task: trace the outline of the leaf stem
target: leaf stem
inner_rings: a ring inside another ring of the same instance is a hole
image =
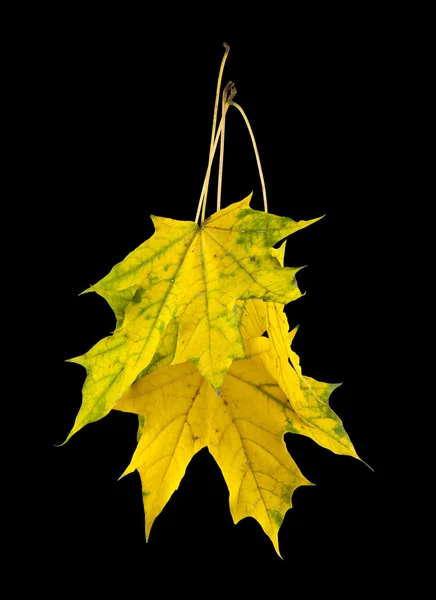
[[[261,166],[260,159],[255,139],[251,126],[247,117],[240,105],[230,99],[228,101],[228,105],[233,106],[237,108],[241,114],[246,124],[252,141],[253,147],[255,154],[259,172],[262,188],[264,204],[264,212],[268,212],[267,198],[266,191],[265,183]]]
[[[223,122],[222,127],[220,145],[220,151],[219,168],[217,188],[217,211],[219,211],[221,207],[222,180],[223,174],[224,147],[225,129],[225,120],[227,111],[230,106],[228,102],[232,100],[236,93],[236,89],[234,86],[233,82],[229,81],[225,87],[222,94],[222,118]]]
[[[202,207],[201,222],[202,224],[204,222],[206,205],[207,201],[208,187],[210,176],[211,164],[213,160],[214,152],[214,147],[218,108],[222,77],[224,68],[230,49],[228,44],[224,43],[225,52],[222,60],[218,77],[217,87],[214,111],[213,120],[209,159],[209,163],[205,180],[204,195],[204,199]]]
[[[209,162],[206,173],[200,197],[197,208],[197,211],[195,219],[195,223],[198,223],[202,206],[204,206],[203,200],[205,196],[206,186],[209,180],[213,160],[208,160]],[[212,159],[214,157],[218,144],[221,135],[223,123],[223,119],[221,118],[219,126],[216,134],[215,141],[213,146],[212,155]]]

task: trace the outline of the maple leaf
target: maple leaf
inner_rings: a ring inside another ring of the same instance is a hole
[[[107,276],[86,291],[95,291],[106,299],[116,315],[117,325],[114,333],[100,341],[87,354],[70,360],[87,368],[87,377],[84,384],[82,405],[67,440],[84,426],[105,416],[139,375],[145,373],[153,358],[169,323],[174,317],[177,328],[177,342],[173,363],[192,362],[215,390],[219,389],[233,360],[244,358],[244,346],[236,318],[235,304],[238,299],[256,298],[285,304],[301,296],[294,277],[300,268],[283,268],[270,247],[292,233],[319,220],[296,221],[249,208],[251,196],[215,213],[200,226],[195,223],[153,216],[155,234],[113,268]]]
[[[258,521],[278,552],[278,531],[285,514],[291,506],[292,493],[300,485],[309,484],[287,452],[283,437],[286,432],[302,434],[334,452],[359,458],[339,418],[328,406],[329,396],[338,385],[320,382],[302,375],[297,354],[287,345],[285,358],[277,354],[274,327],[268,339],[250,335],[264,330],[266,308],[276,309],[275,304],[254,300],[236,303],[241,321],[247,358],[233,362],[218,394],[191,364],[185,363],[158,369],[138,380],[115,406],[117,410],[139,414],[138,446],[125,475],[137,469],[142,481],[147,540],[154,521],[177,488],[193,455],[204,447],[208,447],[220,467],[230,492],[230,508],[235,523],[247,516],[252,516]],[[167,365],[174,351],[175,338],[169,336],[165,343]],[[277,361],[287,363],[295,378],[286,373],[286,364],[273,368]],[[287,361],[288,354],[293,357],[297,371]],[[291,341],[295,335],[297,328],[285,337]]]
[[[252,516],[258,521],[278,552],[278,532],[286,512],[292,505],[292,494],[299,485],[312,485],[304,476],[287,451],[283,436],[291,422],[299,419],[275,380],[264,368],[260,358],[269,347],[269,340],[263,337],[246,340],[246,359],[233,362],[218,394],[191,363],[184,363],[161,368],[137,381],[116,405],[116,409],[141,415],[143,423],[143,431],[131,462],[123,475],[138,470],[142,482],[147,540],[154,521],[179,485],[191,458],[201,449],[207,446],[222,472],[229,489],[230,510],[235,523],[248,516]]]

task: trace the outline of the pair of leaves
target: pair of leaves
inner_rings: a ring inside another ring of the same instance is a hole
[[[114,334],[103,339],[84,355],[71,360],[86,367],[88,374],[83,391],[83,402],[72,430],[67,439],[88,423],[96,421],[105,416],[140,375],[145,373],[156,356],[156,351],[170,321],[174,318],[178,328],[174,364],[189,362],[197,366],[201,374],[215,389],[219,389],[233,360],[245,358],[244,346],[234,313],[236,300],[254,298],[286,304],[301,295],[296,284],[295,275],[299,269],[281,267],[278,260],[270,251],[271,246],[290,234],[318,220],[298,222],[248,208],[251,196],[214,214],[203,225],[153,216],[155,234],[113,268],[107,276],[86,291],[95,291],[106,299],[116,315],[117,325]]]
[[[288,453],[283,437],[286,432],[302,434],[338,454],[357,456],[339,418],[329,407],[328,400],[336,385],[319,382],[302,374],[298,357],[290,348],[297,329],[290,331],[282,305],[301,296],[295,281],[296,268],[283,268],[284,244],[277,250],[270,247],[287,235],[317,220],[298,222],[250,209],[248,198],[213,215],[203,226],[153,217],[156,233],[88,291],[96,291],[108,300],[117,317],[117,329],[83,356],[72,360],[85,366],[88,372],[83,391],[83,402],[70,436],[86,424],[104,417],[112,408],[138,414],[140,421],[137,449],[124,475],[138,469],[142,480],[147,539],[154,521],[178,486],[193,455],[203,447],[208,447],[222,471],[230,492],[230,509],[235,522],[251,515],[258,521],[278,552],[278,531],[296,487],[310,484]]]

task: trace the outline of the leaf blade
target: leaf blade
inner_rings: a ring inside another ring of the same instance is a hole
[[[248,516],[253,516],[259,523],[279,554],[278,531],[286,512],[292,505],[292,494],[299,485],[310,485],[288,453],[283,439],[289,417],[298,420],[281,389],[259,362],[259,358],[269,347],[268,339],[258,338],[247,342],[247,359],[233,362],[219,394],[202,377],[196,368],[187,363],[160,368],[136,382],[116,406],[117,410],[133,412],[143,416],[144,428],[132,461],[123,475],[138,470],[142,480],[147,539],[155,520],[179,485],[190,459],[200,449],[207,446],[221,469],[230,492],[230,510],[235,523]]]

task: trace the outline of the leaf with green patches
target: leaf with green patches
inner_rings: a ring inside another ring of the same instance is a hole
[[[283,268],[271,251],[271,246],[288,235],[318,220],[296,222],[286,217],[280,217],[251,209],[249,197],[212,215],[200,227],[195,223],[152,216],[155,227],[155,234],[113,268],[108,275],[87,290],[96,292],[108,301],[117,318],[117,326],[113,335],[101,341],[83,356],[71,360],[85,366],[88,372],[83,391],[83,403],[69,437],[86,425],[105,416],[134,382],[148,370],[153,361],[161,363],[158,348],[170,322],[174,322],[176,343],[172,364],[189,362],[197,366],[201,374],[215,389],[219,389],[233,360],[244,357],[243,341],[235,314],[235,304],[238,299],[251,298],[287,303],[301,296],[294,278],[299,268]]]
[[[207,447],[219,466],[229,489],[230,510],[235,523],[250,515],[258,521],[278,552],[278,532],[287,510],[292,507],[291,498],[296,488],[301,485],[310,485],[288,453],[283,438],[291,422],[297,427],[300,420],[293,410],[277,383],[263,366],[262,357],[269,348],[270,342],[265,337],[246,340],[246,359],[233,362],[218,394],[191,363],[184,363],[159,369],[137,381],[116,405],[116,409],[139,414],[144,424],[142,434],[131,462],[124,475],[138,470],[142,481],[147,539],[154,521],[178,487],[192,457],[203,447]]]

